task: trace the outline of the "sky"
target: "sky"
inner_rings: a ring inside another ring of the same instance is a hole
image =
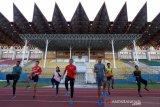
[[[55,2],[57,3],[59,7],[67,21],[70,21],[80,1],[86,13],[90,21],[93,21],[103,3],[105,2],[107,9],[109,15],[110,21],[114,21],[119,12],[126,1],[127,5],[128,19],[130,21],[132,21],[137,14],[145,3],[147,2],[147,18],[148,22],[152,21],[158,14],[160,11],[160,0],[0,0],[0,11],[9,21],[13,21],[13,3],[18,7],[21,12],[26,18],[30,23],[32,20],[33,15],[34,3],[36,3],[40,9],[41,11],[48,21],[51,21],[52,19],[54,8]]]

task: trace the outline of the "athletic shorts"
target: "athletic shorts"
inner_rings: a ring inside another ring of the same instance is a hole
[[[106,77],[104,76],[100,76],[102,77],[96,77],[96,81],[98,86],[99,89],[106,80]]]
[[[107,81],[110,81],[111,80],[113,76],[109,76],[108,78],[107,76]]]
[[[53,77],[51,80],[52,84],[53,83],[59,84],[61,82],[56,81]]]
[[[37,75],[34,76],[33,75],[31,80],[35,81],[33,82],[38,82],[39,76]]]
[[[18,74],[8,74],[6,75],[8,79],[9,77],[9,80],[13,80],[18,81],[20,77],[20,75]]]

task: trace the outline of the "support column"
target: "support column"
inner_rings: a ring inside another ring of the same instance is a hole
[[[0,58],[1,60],[3,56],[3,52],[1,48],[0,50]]]
[[[116,68],[115,58],[114,45],[114,40],[111,41],[112,46],[112,50],[113,60],[113,67]]]
[[[12,60],[15,60],[16,59],[16,55],[17,53],[14,47],[13,51]]]
[[[25,43],[23,50],[22,62],[22,66],[24,66],[24,63],[25,55],[27,44],[28,42],[26,38]]]
[[[151,59],[150,52],[151,52],[149,48],[146,53],[146,56],[149,61],[151,61]]]
[[[120,55],[121,56],[119,51],[118,53],[117,51],[117,59],[120,60],[121,59]]]
[[[55,51],[56,53],[56,63],[57,61],[57,51]]]
[[[31,51],[29,49],[28,51],[27,61],[28,63],[28,59],[29,60],[31,55]]]
[[[44,52],[42,50],[42,57],[41,57],[43,61],[44,59]]]
[[[70,46],[70,60],[72,57],[72,48]]]
[[[135,50],[133,50],[135,49],[131,50],[131,56],[133,61],[135,61],[135,57],[134,53],[135,55]]]
[[[134,40],[133,39],[133,43],[136,56],[136,61],[139,62],[138,57],[136,46],[136,41]]]
[[[44,66],[43,66],[45,69],[46,65],[46,60],[47,56],[48,44],[48,40],[47,38],[46,43],[45,53],[44,60]]]
[[[88,61],[90,64],[90,48],[88,48]]]

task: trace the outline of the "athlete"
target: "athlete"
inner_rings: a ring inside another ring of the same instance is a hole
[[[12,84],[13,90],[13,96],[10,98],[12,99],[16,98],[16,94],[15,96],[16,90],[16,85],[20,77],[20,75],[22,71],[22,67],[20,65],[20,61],[17,61],[16,64],[17,65],[13,67],[12,74],[8,74],[6,75],[7,85],[3,87],[6,87],[10,85],[10,80],[13,80],[13,86]]]
[[[110,63],[107,63],[106,72],[107,81],[108,87],[108,93],[110,96],[110,80],[112,79],[112,90],[113,88],[113,83],[114,79],[111,77],[113,77],[113,73],[112,72],[113,70],[111,66],[110,67]]]
[[[96,80],[98,87],[98,105],[101,106],[102,105],[102,101],[101,94],[102,92],[103,97],[106,98],[106,90],[105,92],[106,84],[105,69],[105,65],[100,62],[102,62],[102,58],[100,56],[98,59],[98,63],[94,65],[94,71],[96,74]],[[103,90],[101,93],[101,87],[103,84]]]
[[[70,89],[71,87],[70,94],[70,104],[73,104],[73,100],[74,90],[74,86],[76,71],[76,67],[77,66],[73,65],[73,59],[70,59],[69,61],[69,65],[66,66],[63,76],[63,78],[66,72],[67,72],[65,80],[66,93],[67,97],[69,93],[68,90],[68,83],[70,80]]]
[[[138,65],[135,65],[135,72],[134,70],[133,74],[137,82],[138,89],[138,93],[139,97],[143,97],[142,96],[140,92],[141,88],[141,83],[145,85],[145,88],[143,88],[147,91],[149,91],[147,87],[147,80],[143,79],[141,76],[141,71],[139,69]]]
[[[51,80],[51,82],[54,89],[54,85],[56,85],[56,96],[58,95],[60,80],[61,82],[61,76],[59,67],[56,67],[56,71],[53,76]]]
[[[29,82],[30,84],[30,80],[33,80],[34,82],[34,92],[33,99],[35,99],[37,88],[37,86],[40,73],[41,75],[42,70],[40,66],[39,65],[39,61],[35,61],[35,65],[36,66],[32,67],[32,73],[28,75],[26,81],[27,85],[26,88],[29,88],[30,86]]]

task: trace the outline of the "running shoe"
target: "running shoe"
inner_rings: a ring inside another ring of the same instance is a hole
[[[98,106],[102,106],[102,100],[100,98],[98,101]]]
[[[69,96],[69,92],[67,90],[65,94],[67,95],[65,96]]]
[[[10,99],[12,100],[16,98],[16,95],[13,95]]]
[[[107,98],[106,91],[103,91],[102,94],[103,97],[106,98]]]
[[[33,96],[33,101],[35,98],[35,96]]]
[[[9,83],[5,85],[4,88],[8,87],[10,84]]]
[[[147,91],[149,91],[149,89],[147,88],[143,88]]]
[[[115,89],[113,88],[115,87],[111,86],[112,89]]]
[[[73,99],[71,97],[69,102],[72,106],[73,102]]]
[[[29,84],[28,86],[27,84],[26,89],[31,88]]]

